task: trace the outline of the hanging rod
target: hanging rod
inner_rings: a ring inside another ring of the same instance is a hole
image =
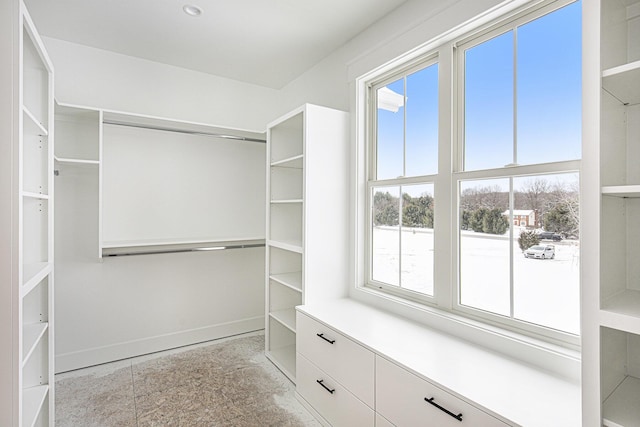
[[[218,137],[218,138],[251,142],[266,143],[266,140],[262,139],[232,135],[214,133],[210,132],[193,131],[187,130],[164,127],[149,125],[123,122],[108,120],[103,120],[104,124],[128,127],[132,127],[153,130],[189,134],[189,135],[204,136]]]
[[[239,245],[217,246],[210,246],[189,248],[171,249],[166,249],[150,250],[140,251],[120,252],[103,254],[103,257],[116,257],[121,256],[144,255],[164,254],[175,253],[210,251],[234,249],[255,248],[260,247],[264,247],[265,243],[260,243],[256,244],[243,244]]]

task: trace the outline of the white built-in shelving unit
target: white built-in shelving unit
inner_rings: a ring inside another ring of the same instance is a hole
[[[20,110],[19,129],[15,145],[19,159],[17,190],[19,196],[17,208],[18,246],[18,273],[16,282],[12,283],[17,297],[18,346],[15,369],[18,373],[17,395],[18,415],[17,425],[26,427],[39,426],[54,426],[53,332],[54,260],[53,204],[54,200],[53,177],[54,124],[53,117],[53,68],[38,34],[24,5],[20,4],[20,60],[20,95],[16,108]]]
[[[585,120],[584,179],[588,184],[584,186],[584,191],[598,194],[591,205],[591,194],[585,194],[586,200],[583,210],[585,232],[597,234],[593,245],[588,245],[585,259],[586,269],[583,273],[583,396],[584,425],[620,427],[640,426],[640,300],[640,263],[636,262],[640,249],[640,137],[640,0],[588,0],[583,3],[585,18],[585,66],[598,70],[598,75],[585,72]]]
[[[267,169],[266,284],[266,355],[295,383],[296,369],[296,324],[295,307],[310,301],[339,297],[346,293],[348,197],[348,113],[323,107],[306,104],[272,123],[268,127]]]

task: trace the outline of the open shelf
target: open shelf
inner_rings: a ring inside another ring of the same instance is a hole
[[[640,426],[640,405],[637,404],[640,402],[640,379],[628,375],[615,390],[606,400],[603,405],[603,426],[610,427],[627,427]]]
[[[35,423],[39,415],[42,410],[48,394],[49,388],[47,385],[42,385],[23,389],[23,421],[22,425],[26,427],[32,427]]]
[[[271,317],[293,332],[296,333],[296,323],[295,308],[289,308],[291,309],[286,309],[274,311],[269,314]]]
[[[296,369],[295,367],[296,349],[295,345],[296,339],[295,333],[289,328],[284,326],[280,321],[275,319],[269,315],[269,334],[267,338],[267,346],[266,353],[270,360],[292,380],[295,382],[295,375]]]
[[[296,272],[279,274],[274,274],[270,275],[270,279],[275,281],[293,290],[298,292],[302,292],[302,274],[301,270]]]
[[[26,106],[23,106],[23,110],[25,122],[25,127],[30,125],[34,125],[37,129],[39,134],[44,136],[48,136],[48,130],[44,126]]]
[[[280,167],[285,168],[302,169],[303,167],[303,162],[304,154],[299,154],[291,157],[279,160],[271,163],[271,167]]]
[[[23,297],[36,287],[52,270],[52,264],[48,262],[40,262],[42,263],[25,264],[23,267],[23,283],[21,291],[21,297]]]
[[[602,80],[603,88],[623,103],[631,105],[640,103],[640,86],[638,83],[640,80],[640,60],[605,70],[602,72]]]
[[[48,322],[41,322],[43,323],[28,324],[23,326],[23,365],[28,361],[33,352],[40,340],[44,335],[47,330],[48,326]]]
[[[301,242],[297,241],[272,240],[269,240],[268,243],[271,246],[281,249],[293,252],[303,254],[303,249],[301,245]]]

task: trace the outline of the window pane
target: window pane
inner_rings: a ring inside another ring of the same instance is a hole
[[[520,178],[514,178],[514,290],[514,318],[575,334],[579,333],[580,308],[579,253],[579,196],[578,173]]]
[[[467,50],[465,54],[465,106],[464,170],[475,170],[502,167],[513,162],[513,32],[511,31]]]
[[[574,3],[522,26],[518,30],[517,78],[518,144],[517,155],[519,164],[530,164],[577,159],[581,156],[581,3]]]
[[[434,211],[433,184],[423,184],[421,185],[410,185],[402,187],[402,225],[401,248],[401,287],[407,289],[433,296],[433,256],[434,252],[433,225]]]
[[[396,178],[404,174],[404,78],[397,81],[377,90],[377,172],[376,179],[380,180],[385,179]]]
[[[406,138],[405,171],[406,176],[415,176],[436,174],[438,170],[437,164],[438,142],[438,65],[434,64],[426,68],[407,76],[406,81],[407,98],[406,103]]]
[[[372,252],[371,263],[372,280],[396,286],[399,286],[400,251],[399,212],[399,203],[400,187],[395,187],[379,187],[372,190],[373,205],[372,210],[372,237],[371,248]]]
[[[510,316],[510,252],[509,229],[508,209],[509,203],[509,179],[498,179],[494,180],[470,181],[460,183],[460,304],[507,316]]]

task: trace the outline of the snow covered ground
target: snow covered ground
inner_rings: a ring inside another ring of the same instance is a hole
[[[544,241],[540,244],[554,244],[556,254],[555,259],[540,260],[524,258],[516,240],[513,246],[513,297],[515,318],[572,333],[579,333],[580,290],[579,285],[579,241],[564,241],[558,242]],[[460,244],[461,260],[461,304],[508,316],[510,304],[509,238],[463,230]],[[433,232],[424,229],[416,230],[408,229],[402,232],[402,287],[428,294],[433,294]],[[373,242],[374,250],[374,278],[387,283],[398,285],[398,229],[393,227],[374,228]]]

